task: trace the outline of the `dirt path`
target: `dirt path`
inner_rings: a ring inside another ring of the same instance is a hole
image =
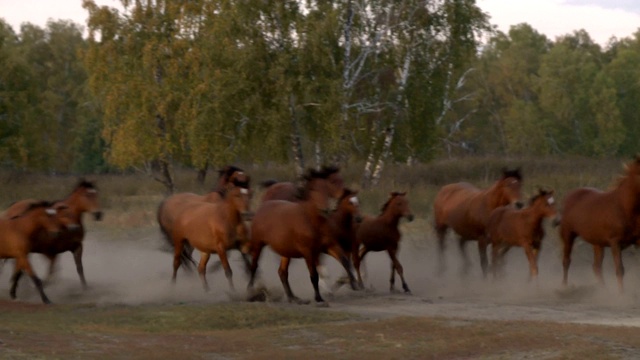
[[[625,282],[627,293],[620,295],[613,285],[611,259],[605,261],[608,287],[597,287],[590,266],[591,249],[578,245],[570,275],[572,286],[567,289],[560,288],[561,270],[558,251],[551,239],[541,254],[540,277],[537,283],[528,283],[526,260],[517,248],[508,255],[506,276],[499,281],[482,280],[475,260],[472,273],[464,278],[460,276],[457,249],[451,245],[446,254],[448,270],[442,277],[435,274],[435,254],[430,245],[423,242],[417,237],[406,240],[399,254],[412,295],[390,294],[388,290],[389,260],[385,254],[370,254],[366,259],[368,291],[356,292],[346,288],[338,290],[333,296],[326,295],[332,310],[353,312],[369,317],[419,316],[488,320],[527,320],[631,326],[640,327],[640,278],[634,250],[625,252],[626,277]],[[90,286],[89,291],[82,291],[70,253],[62,255],[55,281],[45,289],[52,301],[59,303],[109,303],[142,305],[146,304],[192,302],[222,302],[242,299],[246,282],[237,253],[231,255],[237,294],[230,293],[226,280],[220,271],[209,275],[212,292],[204,293],[197,276],[180,271],[177,284],[173,287],[169,281],[171,274],[171,254],[161,249],[159,234],[152,228],[133,232],[111,233],[92,231],[87,238],[84,258],[86,275]],[[278,258],[266,251],[260,267],[263,282],[275,298],[282,299],[282,290],[277,274]],[[290,278],[293,290],[300,297],[312,299],[312,291],[307,272],[302,261],[294,261],[290,270]],[[39,303],[39,298],[29,281],[21,281],[18,296],[20,301]],[[8,283],[11,265],[6,264],[0,276],[0,300],[8,299]],[[332,258],[325,261],[333,280],[343,272]],[[31,255],[37,272],[44,278],[46,266],[40,255]],[[469,245],[469,255],[474,261],[477,256],[475,248]]]

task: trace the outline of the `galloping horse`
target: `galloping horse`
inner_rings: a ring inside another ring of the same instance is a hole
[[[250,190],[250,177],[241,169],[232,165],[228,165],[219,171],[219,177],[216,187],[212,192],[202,195],[187,192],[174,194],[168,197],[161,202],[157,211],[157,220],[161,231],[167,241],[172,242],[172,235],[174,223],[179,216],[194,203],[203,202],[215,203],[221,201],[223,197],[223,193],[230,187],[237,186]],[[185,245],[183,260],[190,260],[182,263],[189,269],[190,265],[194,264],[193,260],[190,256],[193,250],[189,245]],[[245,238],[248,238],[244,224],[239,224],[237,231],[237,236]]]
[[[623,280],[624,270],[621,254],[622,250],[635,242],[637,233],[637,225],[640,214],[640,157],[636,156],[634,160],[625,166],[625,174],[619,179],[615,188],[606,192],[591,188],[579,188],[568,193],[564,200],[562,216],[560,222],[560,233],[563,243],[563,284],[567,286],[568,272],[571,261],[571,254],[575,238],[579,236],[593,246],[594,254],[593,270],[598,281],[603,285],[602,267],[604,247],[610,247],[615,266],[619,290],[623,292]]]
[[[292,182],[279,182],[268,181],[261,183],[266,189],[261,198],[261,203],[270,200],[283,200],[295,202],[300,200],[300,196],[305,191]],[[344,190],[344,180],[340,173],[340,169],[335,166],[324,166],[318,171],[328,174],[326,180],[329,185],[329,197],[335,199],[340,199]]]
[[[338,201],[336,208],[329,217],[329,236],[337,240],[346,256],[353,262],[353,258],[357,255],[358,249],[356,239],[356,226],[362,221],[362,217],[356,191],[345,188],[342,196]],[[346,278],[340,278],[333,287],[335,290],[346,283]],[[324,281],[321,274],[320,282]],[[332,291],[332,289],[327,290]]]
[[[402,282],[402,286],[405,293],[410,293],[409,288],[404,279],[402,266],[397,258],[397,252],[401,238],[401,234],[398,227],[400,219],[403,217],[412,222],[414,217],[409,207],[409,203],[406,197],[406,192],[392,192],[389,199],[382,208],[381,214],[376,217],[365,217],[361,223],[357,226],[356,235],[356,243],[362,247],[359,252],[354,254],[354,262],[360,287],[363,288],[363,283],[360,270],[360,265],[365,255],[370,251],[387,251],[391,261],[390,291],[395,292],[395,272],[397,272]]]
[[[43,291],[42,281],[36,276],[28,259],[28,255],[31,249],[31,238],[43,230],[52,233],[54,237],[64,226],[55,218],[56,212],[51,202],[33,202],[27,206],[24,212],[10,218],[0,217],[0,258],[5,259],[11,258],[15,259],[15,271],[12,277],[12,284],[10,292],[11,299],[15,299],[18,282],[24,271],[32,279],[44,303],[50,303],[50,301]]]
[[[440,271],[444,270],[444,257],[445,239],[448,228],[452,228],[459,236],[459,248],[464,260],[463,271],[467,273],[469,266],[469,260],[465,251],[466,241],[477,240],[483,275],[486,276],[488,264],[486,251],[488,244],[485,234],[487,222],[491,212],[498,207],[515,203],[520,201],[522,177],[519,169],[513,170],[503,169],[503,173],[500,179],[489,188],[485,190],[479,189],[469,183],[463,182],[446,185],[439,190],[434,201],[434,211],[435,227],[439,243],[439,251]]]
[[[97,221],[101,220],[102,214],[98,199],[97,189],[93,182],[81,179],[69,196],[62,200],[56,201],[51,206],[55,209],[63,209],[65,215],[70,217],[75,225],[63,228],[54,238],[46,231],[35,232],[30,238],[31,244],[31,252],[40,253],[47,257],[50,261],[48,277],[51,278],[55,270],[55,264],[58,254],[68,251],[72,252],[77,271],[83,288],[87,288],[82,262],[83,242],[85,231],[82,221],[82,215],[86,212],[92,214]],[[3,216],[7,218],[14,217],[22,213],[36,201],[30,199],[16,202],[6,210]]]
[[[252,256],[251,275],[248,288],[252,290],[261,252],[265,245],[269,245],[273,251],[281,256],[279,275],[289,301],[304,303],[292,293],[288,280],[288,269],[291,258],[304,258],[310,274],[310,278],[315,292],[315,301],[319,304],[324,304],[318,285],[319,277],[317,269],[318,259],[321,252],[326,252],[339,259],[341,263],[351,278],[351,285],[355,290],[355,282],[349,267],[349,261],[339,243],[329,235],[329,226],[327,217],[329,213],[329,198],[333,185],[329,179],[335,171],[326,168],[320,171],[308,170],[304,177],[305,184],[301,199],[295,202],[283,200],[268,200],[263,202],[254,215],[251,227],[251,252]]]
[[[240,247],[237,243],[246,239],[238,239],[237,229],[239,225],[243,223],[243,217],[249,212],[250,204],[250,191],[242,187],[233,187],[223,192],[223,199],[214,203],[201,201],[193,203],[179,214],[173,223],[172,240],[171,244],[174,248],[173,272],[172,281],[175,282],[178,268],[182,261],[184,244],[188,244],[201,252],[201,258],[198,269],[205,290],[209,290],[206,278],[206,266],[211,253],[217,253],[224,268],[229,285],[233,290],[232,273],[226,254],[226,250]]]
[[[501,266],[504,256],[512,246],[519,246],[523,248],[528,259],[530,270],[530,279],[536,278],[538,274],[538,267],[537,262],[542,240],[545,234],[542,224],[544,218],[556,217],[557,213],[553,196],[554,191],[539,189],[538,194],[531,198],[527,207],[519,210],[509,206],[499,207],[492,212],[487,225],[487,235],[492,245],[492,262],[493,276],[497,276],[498,267]]]

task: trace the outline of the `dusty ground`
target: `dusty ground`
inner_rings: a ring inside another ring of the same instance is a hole
[[[640,286],[639,265],[635,248],[624,250],[625,271],[625,294],[618,293],[609,252],[604,263],[606,284],[604,288],[597,285],[591,270],[591,248],[578,241],[570,273],[570,286],[565,289],[560,285],[562,271],[560,257],[559,241],[553,233],[548,236],[540,257],[540,275],[537,282],[528,282],[528,267],[521,249],[515,248],[507,255],[506,274],[499,280],[484,280],[480,274],[475,243],[469,243],[467,251],[474,265],[466,277],[462,276],[457,244],[452,237],[445,253],[447,268],[443,275],[437,275],[435,240],[425,222],[402,225],[406,234],[401,247],[400,257],[412,295],[390,294],[388,290],[390,263],[385,253],[370,253],[365,260],[367,291],[355,292],[346,287],[325,296],[332,309],[379,317],[398,316],[433,316],[499,320],[535,320],[580,323],[640,326]],[[58,270],[54,280],[45,290],[53,302],[59,304],[85,303],[142,305],[181,302],[223,302],[243,300],[247,281],[238,253],[230,253],[237,293],[231,292],[223,273],[219,271],[209,274],[210,293],[204,292],[197,276],[179,270],[177,285],[170,284],[172,256],[165,249],[156,228],[148,227],[140,230],[112,232],[98,229],[90,230],[86,239],[84,258],[85,273],[91,288],[82,292],[70,252],[59,257]],[[284,301],[277,271],[278,259],[268,250],[263,253],[260,268],[262,279],[276,301]],[[290,279],[294,293],[303,298],[312,299],[314,295],[303,260],[294,260],[290,269]],[[38,304],[39,298],[30,282],[22,278],[18,294],[19,301]],[[0,274],[0,284],[6,284],[0,290],[0,300],[8,300],[8,285],[12,263],[7,263]],[[331,279],[339,278],[344,273],[333,258],[325,258]],[[31,258],[38,274],[44,278],[46,273],[45,261],[40,255],[34,254]],[[395,287],[400,288],[398,278]]]

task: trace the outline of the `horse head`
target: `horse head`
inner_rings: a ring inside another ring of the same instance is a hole
[[[343,192],[342,196],[338,202],[337,208],[352,216],[353,220],[357,223],[362,222],[363,218],[360,211],[359,198],[358,200],[357,195],[358,191],[345,188]]]
[[[71,207],[75,208],[79,214],[86,212],[91,213],[96,221],[100,221],[103,215],[98,198],[98,191],[94,183],[81,178],[73,192],[65,202]]]
[[[550,190],[539,188],[538,193],[531,198],[529,202],[529,207],[537,207],[542,213],[542,217],[556,217],[558,213],[555,204],[554,194],[554,190]]]
[[[329,185],[329,196],[334,199],[339,199],[343,196],[344,188],[344,180],[340,173],[340,168],[336,166],[323,166],[320,171],[322,173],[325,175]]]
[[[409,206],[409,202],[406,196],[406,192],[391,192],[389,200],[383,205],[382,209],[382,213],[390,213],[394,217],[399,217],[397,218],[405,217],[408,221],[413,222],[414,216]]]
[[[232,205],[241,215],[242,217],[247,218],[250,216],[251,191],[247,188],[239,186],[235,186],[225,192],[225,197]]]
[[[502,172],[502,176],[498,182],[499,198],[500,205],[515,204],[519,208],[523,207],[521,190],[522,184],[522,176],[519,168],[513,170],[509,170],[503,167]]]

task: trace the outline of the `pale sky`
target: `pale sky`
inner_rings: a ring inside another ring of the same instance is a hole
[[[525,22],[530,24],[534,29],[553,40],[558,36],[572,33],[574,30],[585,29],[597,43],[604,45],[611,36],[622,38],[631,36],[640,26],[640,0],[477,0],[477,5],[491,16],[491,23],[497,25],[500,30],[507,32],[510,26]],[[87,14],[81,6],[81,0],[0,0],[0,15],[18,32],[21,22],[29,22],[44,27],[49,18],[71,20],[82,25],[86,23]],[[95,0],[100,5],[119,6],[120,0]]]

